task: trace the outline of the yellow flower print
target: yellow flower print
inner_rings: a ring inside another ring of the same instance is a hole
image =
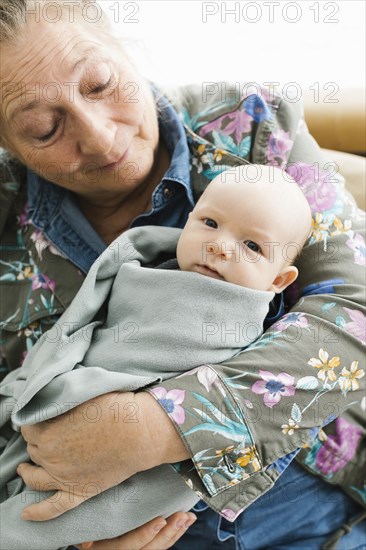
[[[218,456],[216,457],[222,456],[233,451],[235,447],[232,445],[233,446],[229,446],[224,449],[214,451],[216,452],[214,453]]]
[[[293,419],[289,419],[288,424],[285,424],[281,425],[282,431],[285,434],[290,436],[294,434],[295,430],[299,428],[299,424],[298,426]]]
[[[27,266],[18,274],[17,279],[19,280],[23,280],[27,278],[31,278],[34,274],[31,267],[29,266]]]
[[[254,470],[255,471],[259,471],[260,467],[256,454],[255,450],[256,451],[255,447],[250,447],[242,450],[243,456],[236,459],[236,464],[238,464],[242,469],[246,466],[250,463],[251,463]]]
[[[335,218],[333,225],[334,225],[336,229],[335,230],[331,232],[331,236],[338,235],[338,234],[350,232],[351,228],[352,228],[352,224],[351,220],[345,220],[342,224],[342,222],[339,218]]]
[[[327,441],[328,437],[325,432],[321,429],[320,429],[317,435],[317,438],[322,442],[323,442]],[[314,445],[313,444],[312,442],[311,445],[307,442],[302,445],[302,448],[309,448]]]
[[[362,369],[358,369],[358,361],[353,361],[349,371],[345,366],[341,372],[341,376],[339,380],[339,384],[343,392],[352,391],[356,391],[360,386],[358,380],[362,378],[365,374],[365,371]]]
[[[236,463],[237,464],[242,468],[243,468],[249,464],[252,458],[254,458],[254,453],[250,451],[248,452],[247,452],[241,457],[237,458]]]
[[[327,441],[328,437],[326,433],[321,429],[320,428],[318,435],[318,439],[322,442],[323,442]]]
[[[19,337],[23,334],[26,338],[33,336],[38,329],[39,327],[39,322],[37,321],[31,322],[28,326],[23,329],[18,331],[17,336]]]
[[[319,242],[323,240],[325,234],[326,235],[328,231],[329,233],[330,222],[328,221],[323,220],[323,214],[318,212],[312,220],[312,230],[311,235],[313,239],[317,242]]]
[[[319,359],[311,358],[307,363],[315,368],[319,368],[318,378],[326,383],[328,380],[333,381],[337,381],[337,376],[333,369],[340,365],[340,358],[336,356],[328,361],[329,355],[326,351],[321,348],[319,351]]]
[[[199,172],[200,174],[203,170],[203,165],[209,163],[209,157],[207,153],[206,152],[206,144],[200,144],[197,149],[195,156],[193,157],[192,164],[196,166],[198,174]]]
[[[219,149],[215,149],[213,157],[215,162],[220,162],[222,160],[222,156],[224,152],[223,150]]]

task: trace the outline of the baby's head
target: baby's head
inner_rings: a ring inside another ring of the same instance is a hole
[[[177,245],[177,259],[181,270],[196,272],[249,288],[280,293],[297,278],[298,270],[293,264],[300,252],[309,234],[311,227],[311,212],[307,200],[294,180],[277,168],[259,165],[246,165],[231,169],[219,175],[211,182],[202,195],[190,215]]]

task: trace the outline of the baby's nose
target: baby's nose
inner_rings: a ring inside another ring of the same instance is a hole
[[[238,243],[236,241],[232,240],[226,240],[221,243],[221,253],[227,255],[231,254],[236,252],[238,247]]]

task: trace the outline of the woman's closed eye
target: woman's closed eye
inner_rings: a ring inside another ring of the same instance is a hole
[[[99,84],[95,83],[91,84],[87,91],[88,94],[94,94],[98,95],[109,89],[114,89],[115,85],[114,78],[112,74],[106,83]],[[46,142],[52,138],[56,133],[61,122],[57,122],[53,128],[44,135],[36,138],[37,140],[42,142]]]
[[[51,139],[56,133],[58,129],[60,122],[57,122],[53,128],[46,134],[42,136],[35,138],[38,140],[42,142],[45,142]]]
[[[259,245],[253,241],[249,240],[245,240],[244,243],[249,249],[255,252],[261,253],[261,249]]]
[[[96,94],[102,93],[104,91],[111,87],[111,86],[113,82],[113,76],[111,75],[108,81],[100,84],[94,83],[88,87],[87,93]]]
[[[207,226],[215,229],[218,228],[218,225],[216,221],[210,218],[204,218],[203,221],[206,226],[207,224]]]

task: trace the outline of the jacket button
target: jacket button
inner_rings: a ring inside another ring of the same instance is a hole
[[[165,187],[163,191],[164,198],[167,200],[171,198],[174,194],[174,190],[168,187]]]

